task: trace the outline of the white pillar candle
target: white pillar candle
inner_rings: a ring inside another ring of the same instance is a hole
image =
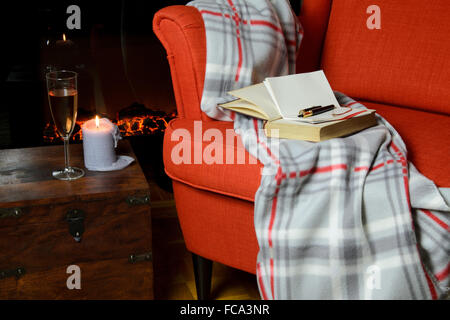
[[[117,126],[107,119],[103,118],[99,119],[97,118],[85,122],[82,127],[83,141],[84,157],[85,167],[90,170],[103,170],[111,167],[116,162],[117,158],[115,151],[115,147],[117,146],[117,140],[121,137]]]

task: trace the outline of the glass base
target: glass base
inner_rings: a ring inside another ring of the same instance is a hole
[[[53,177],[59,180],[75,180],[80,178],[84,176],[85,174],[84,170],[81,169],[76,167],[71,167],[61,170],[53,171],[52,173]]]

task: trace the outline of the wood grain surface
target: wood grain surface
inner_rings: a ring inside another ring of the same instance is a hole
[[[84,231],[81,242],[76,242],[69,232],[68,222],[63,220],[47,223],[19,223],[15,226],[0,227],[0,269],[9,269],[19,267],[25,267],[27,272],[33,272],[47,269],[50,266],[66,266],[83,262],[120,258],[126,259],[132,254],[139,254],[151,251],[151,220],[148,206],[138,206],[130,209],[130,213],[119,213],[111,215],[101,215],[102,203],[98,202],[96,206],[92,206],[85,212]]]
[[[85,177],[72,181],[62,181],[52,178],[52,171],[63,168],[64,164],[64,154],[62,146],[53,146],[32,148],[0,150],[0,207],[24,206],[93,199],[106,195],[127,193],[138,190],[148,190],[148,185],[144,175],[139,165],[136,161],[126,168],[118,171],[98,172],[87,170],[84,166],[82,144],[70,145],[70,165],[84,169],[86,173]],[[128,141],[121,140],[115,153],[130,156],[136,159]]]
[[[152,252],[152,235],[150,202],[132,204],[127,200],[130,196],[150,198],[148,183],[137,161],[123,170],[106,172],[93,172],[86,169],[86,177],[73,181],[60,181],[53,178],[50,172],[64,164],[63,148],[59,146],[5,150],[0,151],[0,272],[21,268],[25,271],[21,277],[7,277],[0,280],[0,299],[153,299],[153,266],[151,261],[129,262],[130,255],[140,255]],[[81,237],[81,242],[76,242],[69,231],[68,214],[76,209],[84,215],[83,224],[84,232]],[[76,265],[81,268],[82,290],[69,290],[66,285],[66,281],[69,276],[65,271],[69,265]],[[83,167],[82,145],[73,145],[71,149],[71,165]],[[117,153],[135,157],[128,141],[121,141]],[[20,209],[20,216],[7,216],[11,208]]]
[[[81,273],[81,289],[75,289],[69,290],[66,284],[67,278],[71,275],[67,273],[67,266],[52,267],[44,271],[29,273],[18,279],[14,278],[9,278],[0,280],[0,297],[3,299],[30,299],[47,300],[62,299],[66,300],[71,299],[121,299],[128,300],[153,299],[153,270],[151,262],[141,262],[132,264],[126,259],[115,259],[76,264],[80,267]]]

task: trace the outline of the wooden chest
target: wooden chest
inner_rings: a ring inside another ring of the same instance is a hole
[[[123,170],[107,172],[93,172],[86,170],[86,176],[75,181],[61,181],[53,179],[51,171],[64,166],[63,146],[54,146],[24,149],[0,150],[0,299],[153,299],[153,276],[151,238],[151,222],[148,184],[137,161]],[[70,145],[71,165],[83,168],[82,145]],[[117,153],[134,156],[128,142],[122,140]]]

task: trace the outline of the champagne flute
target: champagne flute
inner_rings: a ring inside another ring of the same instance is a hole
[[[77,115],[78,100],[77,81],[77,72],[63,70],[61,71],[53,71],[46,74],[47,87],[50,109],[54,123],[58,131],[64,142],[64,147],[65,165],[64,169],[58,170],[52,172],[53,177],[60,180],[74,180],[80,178],[85,174],[83,170],[69,165],[69,140],[74,128]]]

